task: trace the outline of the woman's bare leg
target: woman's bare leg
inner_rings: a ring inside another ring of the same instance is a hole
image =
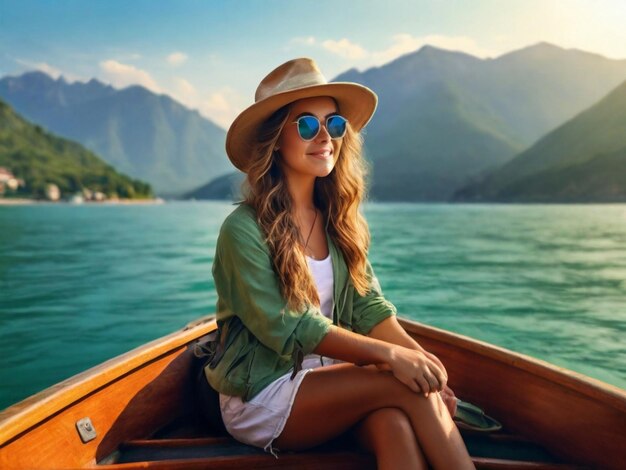
[[[439,394],[431,393],[428,398],[414,392],[394,377],[391,372],[346,363],[318,368],[308,373],[302,382],[283,432],[273,443],[281,450],[300,450],[319,445],[345,432],[372,412],[381,408],[399,408],[408,416],[418,443],[432,466],[436,469],[475,469],[460,434]]]
[[[378,470],[397,469],[428,470],[428,464],[418,444],[409,418],[403,411],[397,408],[382,408],[372,412],[356,425],[352,433],[361,446],[375,454],[377,461]]]

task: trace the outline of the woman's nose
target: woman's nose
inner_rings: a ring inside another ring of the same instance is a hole
[[[320,139],[324,141],[330,140],[330,135],[327,130],[325,124],[321,124],[321,128],[317,137],[318,140],[321,140]]]

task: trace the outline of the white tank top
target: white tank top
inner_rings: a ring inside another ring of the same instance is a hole
[[[328,255],[324,260],[316,260],[308,256],[306,256],[308,264],[314,278],[320,300],[320,307],[323,314],[332,320],[333,316],[332,310],[333,304],[333,289],[334,285],[332,259],[331,259],[330,251]]]
[[[330,250],[328,256],[322,260],[316,260],[308,256],[306,256],[310,270],[313,276],[317,289],[320,300],[320,309],[323,315],[333,320],[333,290],[334,284],[332,258],[331,259]],[[311,353],[304,357],[304,360],[310,360],[314,358],[320,361],[320,365],[332,364],[335,360]]]

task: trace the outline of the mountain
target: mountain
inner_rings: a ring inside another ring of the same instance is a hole
[[[543,202],[626,202],[626,80],[596,104],[587,109],[546,135],[505,165],[480,180],[458,190],[452,198],[456,201]]]
[[[195,199],[202,200],[206,199],[217,200],[233,200],[241,198],[240,188],[245,178],[245,174],[238,171],[233,173],[227,174],[210,181],[210,182],[183,195],[181,199]]]
[[[8,168],[16,177],[24,180],[26,186],[20,190],[20,194],[37,198],[43,198],[47,182],[56,184],[63,195],[69,195],[77,192],[84,188],[105,193],[109,198],[114,194],[123,198],[144,198],[153,197],[150,185],[141,181],[132,179],[118,172],[91,152],[79,144],[54,135],[22,118],[6,103],[0,99],[0,166]]]
[[[132,86],[119,90],[93,79],[85,83],[79,82],[67,83],[62,77],[56,80],[41,72],[30,72],[19,75],[0,78],[0,95],[23,116],[53,132],[81,143],[122,172],[149,181],[159,194],[175,194],[184,192],[203,184],[208,180],[233,170],[224,150],[225,130],[165,95],[157,95],[140,86]]]
[[[366,154],[373,164],[370,200],[448,201],[459,188],[486,175],[505,164],[543,135],[597,101],[626,78],[626,60],[613,60],[594,54],[573,49],[566,50],[547,43],[539,43],[492,59],[479,59],[468,54],[425,46],[416,52],[404,55],[387,64],[360,72],[353,69],[336,77],[331,81],[352,81],[371,87],[380,96],[377,111],[365,130]]]

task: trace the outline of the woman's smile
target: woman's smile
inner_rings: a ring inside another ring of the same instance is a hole
[[[318,159],[327,160],[331,158],[333,154],[333,150],[331,149],[323,149],[318,151],[309,153],[307,155],[311,156]]]

